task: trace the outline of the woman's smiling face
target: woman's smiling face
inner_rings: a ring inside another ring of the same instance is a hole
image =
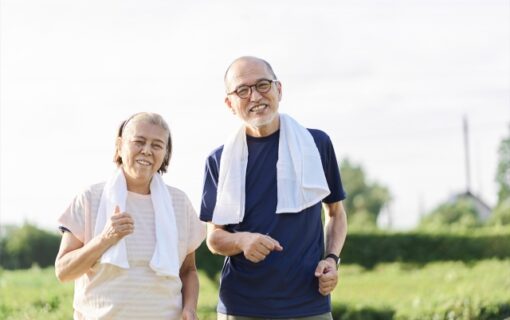
[[[138,185],[142,184],[148,187],[153,176],[161,167],[166,154],[168,137],[169,133],[165,129],[158,125],[142,120],[138,120],[135,118],[128,122],[121,137],[117,141],[118,152],[122,160],[122,167],[129,187],[130,183]]]

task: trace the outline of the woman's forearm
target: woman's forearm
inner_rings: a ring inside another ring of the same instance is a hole
[[[183,313],[187,312],[196,315],[196,311],[198,302],[199,284],[199,280],[197,270],[195,264],[195,252],[188,254],[180,270],[180,276],[182,284]]]
[[[85,245],[70,232],[65,232],[62,238],[60,247],[55,264],[55,272],[58,279],[63,282],[64,281],[74,280],[85,273],[97,262],[104,252],[121,239],[128,235],[133,233],[134,227],[134,221],[130,214],[125,212],[120,212],[118,205],[113,215],[110,217],[101,233],[90,240]]]
[[[197,272],[195,269],[194,271],[190,271],[182,278],[183,288],[182,292],[183,296],[183,309],[196,310],[198,302],[199,281]]]
[[[86,244],[84,245],[70,233],[66,232],[63,237],[59,253],[58,253],[55,264],[55,272],[58,279],[62,282],[74,280],[90,270],[90,268],[98,261],[101,256],[111,245],[111,244],[100,236],[94,238]]]

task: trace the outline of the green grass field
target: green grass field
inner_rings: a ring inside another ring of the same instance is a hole
[[[510,304],[510,261],[487,260],[470,265],[452,262],[431,263],[421,268],[403,264],[384,264],[371,271],[366,271],[360,267],[352,266],[341,269],[341,282],[334,292],[332,301],[359,308],[366,307],[394,310],[396,319],[421,319],[429,317],[436,319],[478,319],[480,308]]]
[[[418,267],[398,263],[381,265],[372,270],[366,270],[354,265],[345,265],[341,267],[341,280],[332,297],[336,319],[499,319],[504,319],[509,316],[505,313],[510,303],[510,260],[486,260],[469,265],[461,263],[432,263],[422,267]],[[33,268],[29,270],[12,271],[0,270],[0,319],[72,319],[72,301],[73,283],[61,284],[55,279],[52,268],[44,269]],[[201,287],[198,310],[200,319],[215,319],[215,307],[217,299],[217,283],[201,274]]]

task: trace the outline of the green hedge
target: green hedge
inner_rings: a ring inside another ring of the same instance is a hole
[[[370,233],[350,232],[341,255],[343,263],[352,264],[358,264],[367,268],[373,268],[377,263],[386,262],[401,262],[423,264],[435,261],[458,261],[471,262],[484,259],[497,258],[501,259],[510,257],[510,228],[498,230],[494,229],[449,233],[435,233],[413,232],[399,233],[377,232]],[[60,235],[55,232],[47,232],[29,224],[26,224],[19,228],[14,228],[6,233],[7,237],[0,240],[0,266],[7,269],[28,268],[35,263],[42,267],[52,265],[58,250]],[[211,278],[215,278],[220,271],[223,265],[224,258],[210,253],[204,242],[197,251],[197,266],[204,271]]]
[[[433,320],[440,319],[473,320],[483,320],[506,319],[510,318],[510,303],[494,304],[479,306],[474,306],[470,304],[470,299],[456,303],[446,305],[437,310],[426,311],[420,310],[417,315],[403,316],[395,316],[395,311],[390,308],[379,309],[365,306],[361,307],[339,304],[333,304],[333,308],[332,312],[334,320],[390,320],[394,319],[401,320]]]
[[[220,273],[222,269],[224,261],[224,257],[219,255],[213,255],[207,247],[205,241],[201,245],[196,251],[196,262],[197,268],[205,272],[208,277],[213,280],[217,280],[216,278]]]
[[[372,307],[364,306],[360,307],[341,304],[332,303],[332,315],[334,320],[390,320],[394,319],[395,311],[389,308],[379,309]]]
[[[389,233],[378,232],[374,233],[349,233],[341,255],[343,263],[358,264],[370,269],[380,262],[403,262],[423,264],[435,261],[459,261],[470,262],[485,259],[497,258],[501,259],[510,257],[510,229],[500,231],[488,230],[482,230],[451,233],[425,233],[421,232]]]
[[[467,263],[485,259],[497,258],[501,259],[510,257],[510,229],[497,230],[482,230],[477,231],[449,233],[433,233],[413,232],[397,233],[381,232],[367,233],[353,232],[349,233],[341,255],[342,263],[362,265],[366,268],[373,268],[377,263],[386,262],[400,262],[422,264],[437,261],[463,261]],[[215,278],[222,268],[224,257],[211,254],[204,242],[197,251],[197,266],[211,278]]]

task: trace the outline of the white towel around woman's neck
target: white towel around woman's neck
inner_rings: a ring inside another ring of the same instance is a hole
[[[309,131],[288,115],[280,114],[280,131],[277,170],[277,204],[276,213],[297,213],[315,204],[325,198],[330,192],[325,176],[319,152],[312,136]],[[237,132],[228,139],[224,146],[220,162],[220,168],[217,192],[216,206],[213,213],[212,222],[217,225],[236,224],[243,220],[245,211],[245,195],[246,172],[248,160],[248,151],[245,128],[243,125]]]
[[[150,186],[151,198],[154,210],[154,216],[156,239],[155,250],[150,262],[150,266],[159,276],[179,276],[179,262],[177,245],[178,237],[174,211],[170,194],[160,174],[156,173],[153,177]],[[127,194],[127,185],[123,170],[120,167],[106,183],[104,187],[99,206],[96,220],[94,236],[99,235],[104,229],[108,219],[112,216],[117,205],[119,206],[121,212],[125,212],[126,208]],[[129,268],[127,256],[127,250],[125,240],[121,239],[118,243],[111,247],[101,256],[100,263],[108,263],[123,268]]]

